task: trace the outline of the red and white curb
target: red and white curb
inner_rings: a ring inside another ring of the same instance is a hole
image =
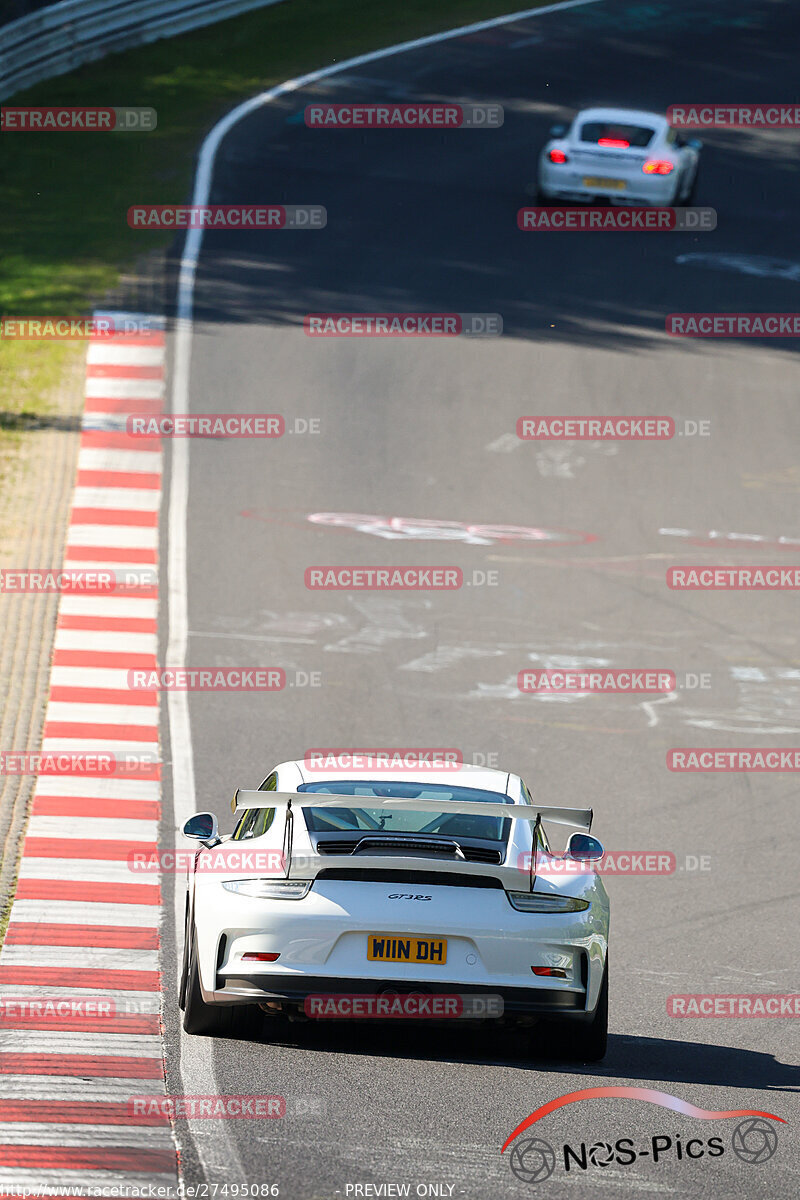
[[[129,1115],[134,1096],[165,1094],[160,1008],[159,935],[162,897],[157,873],[140,876],[129,870],[127,856],[135,849],[156,850],[160,809],[160,766],[134,778],[52,775],[38,777],[9,926],[0,957],[0,1193],[52,1194],[68,1185],[85,1194],[93,1187],[176,1185],[177,1153],[167,1118]],[[160,411],[163,405],[165,348],[163,322],[148,318],[153,334],[95,339],[88,346],[85,410],[64,567],[157,570],[162,451],[159,439],[130,438],[124,431],[128,414]],[[61,594],[42,751],[149,752],[158,760],[158,695],[127,690],[127,672],[131,667],[156,667],[158,586],[139,594]],[[11,1000],[111,1000],[114,1016],[76,1013],[42,1020]]]

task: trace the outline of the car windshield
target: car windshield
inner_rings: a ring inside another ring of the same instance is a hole
[[[508,832],[508,818],[483,816],[447,812],[448,804],[460,801],[491,803],[510,803],[510,798],[504,795],[468,787],[414,783],[358,781],[329,781],[300,786],[301,792],[352,797],[360,800],[402,798],[441,802],[441,813],[406,810],[393,812],[352,804],[334,808],[307,808],[303,810],[308,828],[313,833],[349,832],[361,834],[376,833],[422,833],[452,837],[471,837],[504,842]]]
[[[583,123],[580,132],[580,140],[609,148],[644,148],[648,146],[655,134],[655,130],[649,127],[596,121]]]

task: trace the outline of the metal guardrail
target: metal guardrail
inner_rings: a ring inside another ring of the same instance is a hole
[[[84,64],[101,58],[108,54],[172,36],[276,3],[281,0],[63,0],[0,27],[0,99],[6,99],[19,91],[47,78],[67,73]]]

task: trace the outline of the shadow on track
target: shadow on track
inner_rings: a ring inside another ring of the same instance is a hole
[[[535,1030],[529,1040],[522,1032],[470,1028],[458,1031],[437,1027],[424,1030],[405,1026],[292,1023],[280,1018],[259,1018],[259,1013],[249,1014],[240,1032],[254,1047],[259,1043],[267,1054],[270,1044],[319,1054],[354,1055],[487,1065],[634,1082],[695,1084],[792,1092],[800,1088],[800,1066],[782,1062],[769,1053],[707,1043],[639,1036],[609,1034],[609,1051],[601,1064],[584,1064],[568,1061],[537,1046]]]

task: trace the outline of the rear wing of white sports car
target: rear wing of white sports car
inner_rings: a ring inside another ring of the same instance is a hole
[[[408,798],[357,796],[347,794],[297,793],[237,789],[232,807],[234,812],[257,808],[283,808],[289,810],[293,808],[356,807],[384,811],[406,811],[440,813],[444,811],[461,815],[500,817],[511,817],[535,823],[540,820],[553,822],[590,832],[594,810],[586,809],[465,800],[451,801]]]
[[[237,789],[231,806],[235,814],[254,809],[283,809],[285,816],[282,854],[286,878],[290,877],[292,866],[300,866],[296,855],[293,864],[294,810],[308,808],[360,808],[389,813],[399,811],[442,813],[499,818],[513,818],[530,822],[536,827],[544,820],[588,831],[592,828],[593,810],[572,808],[465,800],[456,801],[342,794],[282,792]],[[385,870],[390,857],[392,869],[420,869],[420,850],[433,849],[434,838],[430,838],[428,847],[417,846],[418,853],[403,853],[402,840],[406,837],[411,841],[426,836],[407,831],[398,832],[396,838],[386,830],[364,831],[363,846],[347,856],[347,867],[360,871]],[[486,864],[467,860],[457,841],[452,839],[453,859],[437,862],[437,869],[475,875],[489,873],[498,875],[513,887],[519,885],[519,871],[523,868],[532,891],[536,873],[536,852],[523,855],[525,867],[506,865],[487,868]],[[314,872],[331,869],[331,858],[318,851],[302,855],[303,867]],[[395,843],[390,852],[376,853],[378,839],[388,836]]]

